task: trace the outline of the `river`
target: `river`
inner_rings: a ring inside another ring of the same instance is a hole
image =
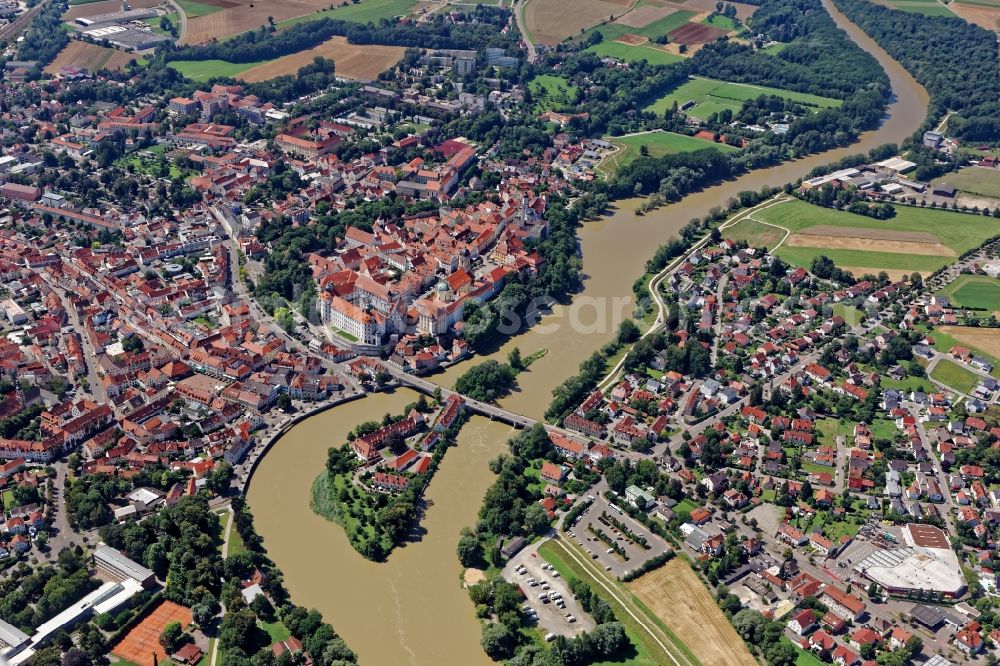
[[[392,394],[378,394],[317,415],[294,427],[261,461],[249,487],[249,502],[269,553],[283,573],[295,603],[319,609],[368,666],[411,664],[415,666],[464,666],[490,663],[479,646],[479,630],[466,594],[460,587],[456,548],[460,528],[472,525],[483,494],[493,478],[485,463],[502,450],[510,429],[476,416],[462,430],[457,448],[449,451],[426,496],[433,503],[423,521],[425,539],[396,550],[385,564],[368,563],[351,548],[342,529],[313,514],[308,508],[310,485],[323,466],[328,446],[343,443],[347,432],[357,423],[397,412],[416,395],[406,390]],[[580,362],[612,337],[620,320],[631,313],[631,287],[657,246],[670,239],[691,218],[700,217],[742,191],[792,182],[813,168],[886,143],[898,143],[913,133],[925,119],[928,100],[925,90],[877,45],[824,0],[835,21],[858,43],[877,58],[890,77],[894,94],[888,117],[878,129],[864,134],[855,144],[748,174],[709,188],[643,216],[633,214],[639,200],[620,201],[606,218],[585,224],[579,231],[585,277],[584,290],[567,306],[557,306],[534,327],[511,339],[489,356],[502,361],[516,345],[525,356],[543,348],[549,352],[519,376],[519,390],[501,402],[505,408],[541,419],[556,385],[577,371]],[[471,365],[465,362],[431,379],[449,387]]]
[[[461,527],[474,525],[482,496],[493,477],[486,463],[503,451],[512,428],[475,415],[462,429],[456,447],[448,451],[425,496],[430,504],[423,521],[425,538],[397,549],[384,564],[369,562],[355,552],[342,529],[309,510],[311,481],[323,470],[327,448],[345,442],[347,433],[359,422],[380,419],[386,413],[398,413],[418,395],[408,389],[376,394],[322,413],[295,426],[267,454],[254,474],[248,497],[258,532],[264,536],[269,554],[284,572],[285,582],[296,604],[318,609],[361,657],[363,665],[490,665],[479,644],[480,631],[466,592],[460,585],[461,568],[455,555]]]

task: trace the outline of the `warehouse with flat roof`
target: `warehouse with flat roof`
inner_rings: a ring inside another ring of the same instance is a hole
[[[951,548],[947,534],[935,527],[928,525],[909,524],[903,528],[902,533],[905,544],[903,547],[874,551],[855,565],[854,569],[892,594],[904,595],[916,591],[929,591],[943,594],[945,597],[954,598],[961,596],[966,591],[966,585],[957,556]]]
[[[93,560],[98,570],[118,580],[132,579],[144,586],[152,584],[155,580],[154,572],[130,559],[117,550],[101,543],[93,552]]]

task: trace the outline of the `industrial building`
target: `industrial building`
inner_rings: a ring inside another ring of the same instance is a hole
[[[875,551],[856,564],[854,570],[884,588],[891,594],[903,595],[919,591],[940,593],[947,598],[957,598],[965,592],[966,585],[957,556],[952,549],[946,533],[935,527],[927,525],[909,524],[903,528],[902,533],[905,543],[903,547]]]
[[[92,27],[107,24],[118,24],[130,21],[141,20],[158,16],[158,12],[152,9],[129,9],[121,11],[109,13],[88,17],[82,17],[75,19],[75,23],[84,27]]]
[[[164,43],[172,41],[171,37],[155,33],[151,31],[134,28],[118,24],[86,30],[82,33],[98,41],[106,40],[110,44],[123,50],[140,51],[152,48]]]

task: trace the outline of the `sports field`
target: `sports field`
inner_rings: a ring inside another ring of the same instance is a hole
[[[969,308],[993,311],[1000,311],[1000,279],[981,275],[961,275],[938,293],[949,297],[953,305]]]
[[[856,273],[887,271],[894,278],[915,271],[929,273],[953,261],[958,256],[1000,233],[1000,221],[995,218],[933,209],[898,206],[896,216],[888,220],[879,220],[842,211],[815,206],[798,200],[793,200],[755,212],[753,219],[773,224],[792,233],[775,253],[792,264],[808,267],[815,256],[825,255],[840,267]],[[775,237],[770,230],[747,220],[724,232],[727,237],[748,239],[754,237],[763,240]]]
[[[636,45],[628,44],[616,41],[604,41],[586,49],[603,57],[610,57],[627,62],[637,62],[644,60],[653,65],[666,65],[684,60],[683,56],[669,52],[650,42]]]
[[[159,662],[163,663],[166,658],[166,654],[159,642],[159,637],[166,625],[174,621],[179,622],[183,628],[190,624],[192,620],[191,611],[187,608],[170,601],[163,601],[122,639],[112,650],[112,654],[126,661],[136,664],[148,664],[152,653],[155,653]]]
[[[579,90],[562,77],[547,75],[535,76],[527,85],[535,102],[535,107],[539,112],[549,110],[558,110],[568,105],[574,104]]]
[[[964,394],[969,394],[979,383],[980,377],[975,373],[950,360],[944,359],[939,361],[930,374],[931,378],[948,386]]]
[[[604,137],[620,149],[603,161],[600,167],[601,171],[608,175],[639,157],[641,153],[641,147],[645,145],[651,157],[659,157],[669,154],[688,152],[709,148],[715,148],[723,152],[732,152],[738,149],[727,145],[672,132],[659,131],[643,134],[619,137]]]
[[[840,100],[802,93],[773,88],[728,82],[699,77],[691,79],[646,108],[660,115],[671,108],[675,101],[679,107],[689,101],[695,101],[694,105],[685,111],[688,115],[701,119],[706,119],[713,114],[728,109],[736,114],[746,100],[755,99],[761,95],[775,95],[807,105],[819,107],[835,107],[841,104]]]
[[[970,166],[962,169],[957,172],[947,174],[933,180],[932,184],[946,183],[961,191],[988,197],[1000,199],[1000,169],[986,167]]]
[[[644,575],[626,585],[666,626],[684,642],[703,666],[757,666],[757,662],[704,585],[687,562],[679,558],[675,558],[662,567]]]

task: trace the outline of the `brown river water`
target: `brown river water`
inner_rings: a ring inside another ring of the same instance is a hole
[[[268,552],[282,571],[295,603],[319,609],[367,666],[462,666],[493,663],[482,653],[473,606],[461,586],[456,550],[460,528],[473,525],[482,496],[493,479],[486,463],[503,450],[511,428],[474,416],[461,432],[458,446],[448,453],[426,495],[431,504],[423,521],[423,538],[396,550],[385,564],[367,562],[351,548],[341,527],[313,514],[309,507],[310,485],[323,468],[328,447],[344,443],[347,432],[357,423],[398,412],[417,395],[405,389],[392,394],[379,394],[326,411],[297,425],[271,448],[256,470],[248,491],[249,503]],[[702,216],[742,191],[792,182],[817,166],[891,142],[899,142],[914,132],[925,119],[928,99],[925,90],[879,47],[824,0],[835,20],[858,43],[877,58],[890,77],[895,97],[885,123],[850,146],[750,173],[699,192],[641,217],[632,213],[640,200],[619,201],[611,215],[579,229],[586,278],[584,290],[567,306],[557,306],[534,327],[510,340],[490,356],[502,360],[515,345],[526,356],[542,348],[549,351],[519,378],[519,390],[501,402],[505,408],[540,419],[550,400],[552,388],[577,371],[579,363],[611,338],[621,318],[629,316],[631,287],[657,246],[670,239],[690,218]],[[470,365],[465,363],[431,379],[448,387]]]

